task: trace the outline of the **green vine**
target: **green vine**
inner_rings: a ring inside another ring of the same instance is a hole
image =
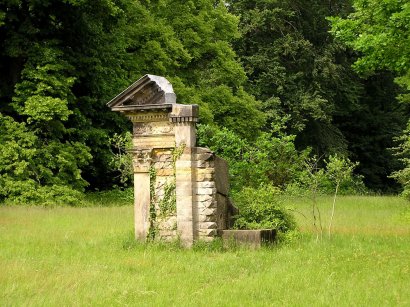
[[[150,185],[150,203],[149,214],[150,212],[149,220],[150,224],[149,231],[147,235],[147,239],[150,240],[154,240],[158,232],[158,228],[156,224],[156,219],[157,217],[155,205],[156,203],[156,193],[155,189],[156,181],[156,172],[154,164],[152,164],[149,169]]]
[[[163,185],[163,189],[164,193],[163,197],[158,201],[156,193],[156,180],[157,174],[154,163],[151,165],[149,170],[150,180],[150,229],[148,233],[148,240],[154,240],[158,233],[159,229],[158,230],[157,219],[158,217],[165,217],[176,214],[176,162],[182,155],[186,146],[187,145],[183,144],[177,147],[176,145],[171,151],[172,161],[173,176],[171,180]],[[157,213],[156,206],[158,206],[159,210],[159,216]]]
[[[160,209],[161,215],[163,217],[177,213],[176,212],[176,162],[182,155],[186,146],[185,144],[181,144],[180,146],[176,146],[171,150],[172,160],[173,176],[172,180],[164,185],[164,196],[161,200],[158,205]]]
[[[164,195],[163,197],[158,204],[158,205],[160,209],[160,215],[163,217],[177,213],[176,212],[176,183],[174,179],[172,181],[165,184],[164,187]]]
[[[172,158],[172,162],[174,173],[174,178],[175,176],[176,166],[176,162],[182,155],[186,147],[186,145],[187,144],[183,143],[181,145],[177,147],[175,144],[175,147],[171,150]]]

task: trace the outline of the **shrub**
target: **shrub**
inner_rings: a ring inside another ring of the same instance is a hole
[[[281,193],[279,189],[270,185],[262,185],[258,188],[246,187],[239,192],[234,194],[233,196],[235,203],[239,210],[239,215],[235,223],[234,227],[238,229],[276,229],[280,232],[285,233],[295,229],[296,225],[292,215],[287,212],[282,203],[281,198]]]
[[[45,205],[62,204],[77,205],[82,197],[84,189],[88,184],[82,177],[81,168],[89,163],[91,156],[89,148],[78,142],[63,142],[51,140],[42,142],[34,132],[29,130],[25,123],[19,123],[10,117],[0,114],[0,202],[18,204],[41,204]]]

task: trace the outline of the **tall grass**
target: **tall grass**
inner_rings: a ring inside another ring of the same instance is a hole
[[[155,306],[171,305],[202,306],[217,305],[221,306],[274,305],[299,306],[354,306],[358,305],[385,306],[410,306],[410,223],[404,218],[407,204],[398,198],[380,197],[343,197],[337,202],[332,239],[316,243],[313,236],[309,216],[309,204],[301,199],[288,199],[287,203],[306,216],[296,215],[302,230],[302,237],[291,245],[269,247],[258,250],[237,249],[227,250],[198,248],[185,250],[173,245],[134,243],[132,231],[133,212],[131,207],[66,208],[0,207],[0,306],[17,305],[114,305]],[[319,204],[324,212],[331,203],[331,198],[321,198]]]
[[[409,234],[409,226],[410,222],[405,219],[406,214],[410,211],[410,205],[405,199],[392,196],[377,197],[371,196],[338,196],[336,203],[336,209],[332,229],[336,234],[369,235],[402,235]],[[294,214],[302,231],[307,232],[314,232],[311,210],[311,203],[308,199],[288,197],[285,201],[287,207],[294,210]],[[331,215],[332,199],[326,195],[318,198],[318,207],[321,212],[323,226],[327,227]]]

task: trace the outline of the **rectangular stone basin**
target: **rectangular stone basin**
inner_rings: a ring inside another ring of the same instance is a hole
[[[262,229],[258,230],[218,230],[218,234],[223,240],[225,244],[229,244],[230,240],[240,245],[245,245],[249,246],[253,248],[260,248],[264,244],[273,243],[275,239],[276,235],[276,229]]]

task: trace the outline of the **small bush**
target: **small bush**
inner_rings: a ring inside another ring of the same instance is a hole
[[[238,229],[277,229],[278,232],[285,233],[295,229],[296,225],[292,215],[287,212],[282,203],[281,198],[281,193],[279,189],[269,185],[263,185],[258,188],[252,188],[248,187],[237,193],[233,196],[235,203],[239,210],[239,215],[235,223],[234,227]]]

